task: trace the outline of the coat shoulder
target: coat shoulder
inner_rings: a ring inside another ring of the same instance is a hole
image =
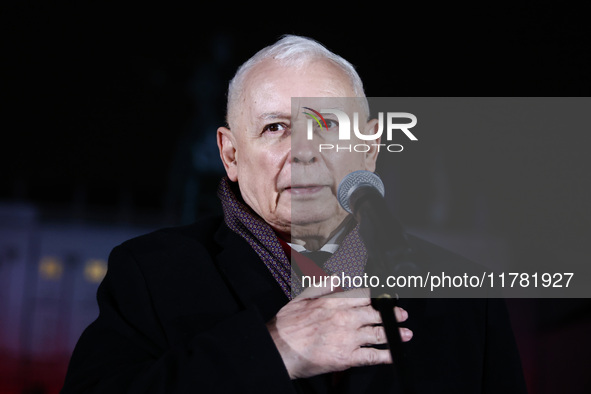
[[[216,234],[225,227],[222,216],[214,216],[201,219],[191,224],[186,225],[162,228],[127,240],[115,248],[117,249],[124,249],[130,252],[137,260],[142,261],[144,257],[175,253],[187,254],[188,253],[200,255],[203,254],[214,255],[219,252],[220,247],[216,239]]]

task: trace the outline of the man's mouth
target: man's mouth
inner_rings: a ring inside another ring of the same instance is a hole
[[[308,185],[292,185],[284,189],[286,191],[294,195],[306,195],[313,194],[319,192],[327,186],[323,185],[312,184]]]

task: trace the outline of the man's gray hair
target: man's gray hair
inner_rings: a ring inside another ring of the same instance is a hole
[[[354,66],[349,62],[340,56],[332,52],[321,44],[311,38],[293,35],[284,35],[275,43],[261,50],[240,66],[229,84],[227,106],[227,121],[230,127],[230,117],[234,109],[236,104],[243,92],[245,78],[249,71],[258,64],[267,59],[272,59],[277,61],[282,65],[288,67],[299,67],[312,60],[321,59],[325,59],[330,61],[344,71],[351,81],[354,93],[359,97],[365,97],[363,84]]]

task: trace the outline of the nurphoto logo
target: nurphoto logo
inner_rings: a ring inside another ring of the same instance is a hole
[[[402,132],[410,141],[418,141],[417,137],[409,130],[417,124],[417,119],[415,115],[405,112],[378,112],[378,127],[374,134],[362,133],[359,128],[359,112],[353,112],[353,123],[346,112],[338,109],[322,109],[318,111],[308,107],[303,107],[303,113],[308,116],[307,123],[307,139],[312,140],[315,133],[321,133],[327,143],[319,143],[319,152],[330,150],[354,152],[367,152],[373,147],[377,147],[378,151],[384,146],[388,152],[401,152],[403,148],[402,144],[390,143],[381,143],[339,144],[338,142],[351,140],[351,127],[355,136],[362,141],[374,141],[381,137],[386,129],[386,142],[391,142],[395,132]],[[402,124],[399,119],[406,119],[411,121]]]

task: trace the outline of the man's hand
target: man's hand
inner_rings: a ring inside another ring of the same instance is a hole
[[[345,292],[327,294],[328,288],[308,288],[297,297],[284,306],[267,326],[292,379],[309,377],[325,373],[345,370],[351,367],[392,363],[391,355],[389,349],[377,349],[365,346],[387,343],[385,331],[381,325],[381,318],[378,312],[372,308],[368,289],[358,289]],[[395,311],[397,321],[402,322],[408,318],[407,312],[396,306]],[[412,330],[400,328],[401,339],[406,342],[412,338]]]

